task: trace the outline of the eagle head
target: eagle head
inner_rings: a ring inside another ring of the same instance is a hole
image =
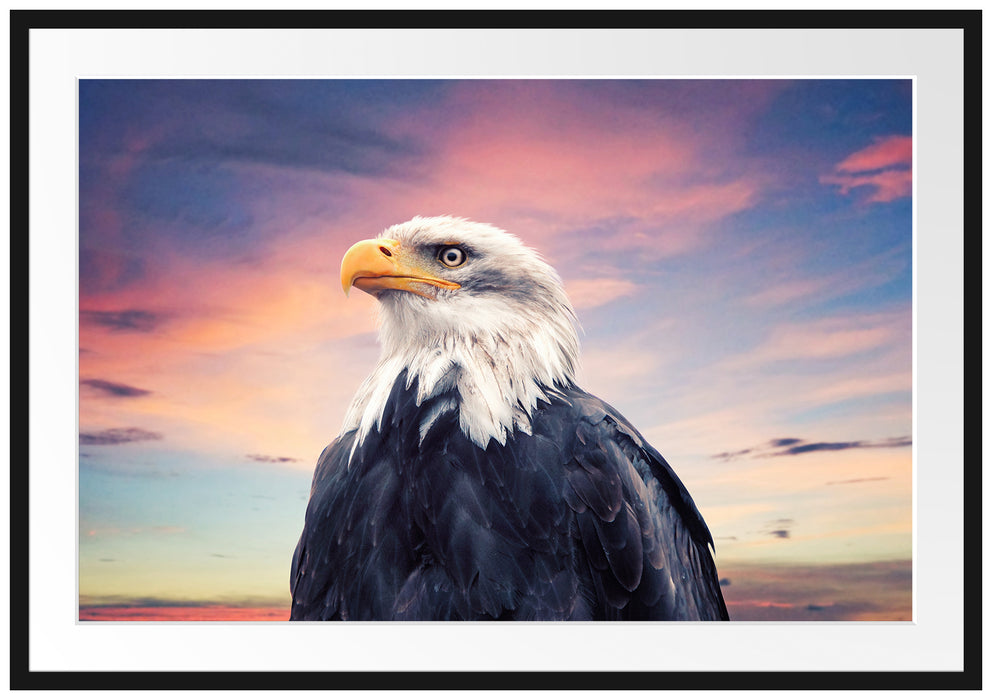
[[[529,432],[530,418],[539,401],[574,383],[579,348],[574,313],[557,272],[538,254],[513,235],[493,226],[453,217],[415,218],[387,229],[377,238],[358,242],[349,249],[342,260],[341,281],[346,294],[353,286],[376,297],[379,303],[379,332],[382,354],[377,367],[361,387],[346,416],[343,432],[358,429],[358,443],[374,427],[378,427],[392,386],[405,369],[408,388],[417,380],[418,404],[447,391],[452,397],[441,409],[458,410],[461,430],[484,449],[492,438],[503,444],[514,429]],[[422,438],[433,418],[420,428]]]

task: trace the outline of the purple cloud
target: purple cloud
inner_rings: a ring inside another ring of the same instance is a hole
[[[97,432],[88,432],[80,433],[79,439],[80,445],[116,445],[134,442],[153,440],[162,440],[162,434],[133,427],[125,428],[109,429]]]
[[[715,454],[710,458],[725,461],[729,461],[750,455],[754,458],[771,457],[793,456],[822,451],[840,451],[854,449],[898,448],[912,445],[912,438],[908,436],[900,436],[877,441],[861,440],[841,442],[810,442],[795,438],[783,438],[773,439],[759,446]]]
[[[91,388],[110,396],[124,398],[131,398],[149,395],[153,393],[148,390],[100,379],[88,379],[80,381],[80,384]]]
[[[156,329],[163,319],[160,315],[146,310],[134,309],[129,309],[118,311],[108,311],[80,310],[80,321],[103,327],[116,332],[128,331],[139,332],[150,332]]]

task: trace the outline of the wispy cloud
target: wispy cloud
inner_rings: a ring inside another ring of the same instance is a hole
[[[858,478],[826,482],[826,485],[842,485],[878,481],[885,481],[890,479],[890,477],[866,477],[864,478]]]
[[[778,539],[789,539],[792,528],[795,522],[793,518],[779,518],[766,524],[763,534],[769,535]]]
[[[757,446],[711,455],[712,459],[729,461],[745,457],[759,458],[793,456],[801,455],[814,452],[851,450],[856,449],[896,448],[912,446],[912,438],[908,436],[903,436],[874,441],[868,440],[861,440],[838,442],[811,442],[796,438],[786,438],[774,439]]]
[[[710,150],[719,150],[723,132],[694,129],[673,107],[673,86],[659,82],[644,85],[641,99],[617,92],[609,102],[588,99],[591,86],[578,81],[465,81],[453,86],[440,104],[445,117],[445,132],[424,134],[434,148],[428,167],[429,177],[393,195],[391,204],[409,213],[454,213],[498,224],[526,236],[536,245],[580,227],[610,223],[591,249],[621,254],[632,249],[655,259],[699,248],[701,227],[753,206],[762,187],[761,179],[739,168],[737,160],[707,158]],[[416,118],[435,120],[439,104],[431,104]],[[382,183],[358,183],[358,195],[367,196]],[[654,239],[644,246],[636,234],[645,231]],[[412,115],[402,115],[400,123],[409,123]],[[643,94],[653,94],[655,99],[646,103]]]
[[[109,429],[96,432],[82,432],[79,436],[80,445],[116,445],[128,443],[163,439],[163,434],[134,427]]]
[[[742,299],[743,304],[761,307],[781,305],[820,294],[829,288],[829,280],[823,279],[818,280],[808,279],[794,279],[767,285],[756,292]]]
[[[910,372],[891,372],[884,374],[874,373],[870,376],[853,377],[825,383],[810,392],[810,398],[816,401],[829,402],[875,395],[882,395],[910,391],[912,387]]]
[[[627,279],[609,278],[596,278],[594,279],[578,279],[567,282],[566,290],[573,305],[576,309],[587,309],[605,305],[620,298],[632,296],[636,293],[638,288],[637,284]]]
[[[838,186],[840,193],[846,195],[859,188],[866,187],[872,188],[872,192],[865,200],[870,203],[882,203],[911,195],[912,189],[912,174],[910,170],[889,170],[867,174],[839,174],[825,175],[821,177],[821,183]]]
[[[853,449],[886,448],[906,447],[912,445],[912,439],[908,437],[900,437],[877,441],[866,441],[862,440],[846,442],[824,442],[796,444],[782,451],[775,453],[771,456],[790,456],[819,451],[839,451]]]
[[[244,456],[251,461],[262,463],[293,463],[301,461],[300,459],[283,456],[274,456],[258,454],[249,454]]]
[[[177,534],[185,532],[187,530],[183,527],[179,526],[173,526],[169,525],[167,526],[154,526],[151,528],[154,532],[162,534]]]
[[[780,361],[833,360],[883,349],[903,340],[908,328],[907,318],[901,314],[878,314],[872,315],[825,318],[804,322],[781,324],[770,328],[765,339],[751,349],[729,358],[723,364],[728,369],[743,369]]]
[[[331,82],[310,80],[286,81],[269,91],[258,91],[247,81],[173,81],[146,91],[167,114],[175,114],[175,118],[148,149],[150,157],[163,161],[179,158],[199,162],[243,162],[371,176],[395,173],[403,162],[420,153],[415,141],[409,135],[389,134],[377,126],[383,115],[355,108],[366,102],[368,93],[379,87],[366,81]],[[191,117],[188,113],[169,110],[168,105],[176,103],[195,106],[209,104],[210,110],[197,110],[192,118],[199,128],[189,129]],[[300,110],[301,100],[313,105],[316,109]]]
[[[186,528],[179,526],[166,525],[168,526],[153,526],[149,528],[140,527],[136,527],[125,530],[118,528],[90,528],[85,533],[87,537],[102,537],[114,535],[139,535],[150,531],[156,534],[180,534],[186,532]]]
[[[127,398],[134,398],[149,395],[151,391],[127,385],[100,379],[88,379],[81,380],[80,384],[91,388],[100,393],[114,397]]]
[[[895,135],[881,138],[876,138],[873,144],[850,155],[837,165],[836,170],[844,172],[865,172],[886,169],[892,167],[909,165],[912,161],[912,138],[908,136]]]
[[[161,323],[163,319],[161,315],[147,310],[137,309],[127,309],[115,311],[89,310],[80,310],[80,321],[88,323],[114,331],[123,332],[136,332],[147,333],[156,329]]]
[[[912,137],[896,135],[878,139],[871,145],[850,155],[835,166],[833,173],[823,175],[820,179],[821,184],[836,185],[841,194],[847,195],[857,188],[867,187],[872,189],[866,200],[870,203],[888,202],[912,194],[912,172],[910,168],[912,160]]]
[[[264,597],[247,595],[239,597],[226,597],[220,596],[207,598],[169,597],[114,594],[80,594],[79,599],[80,605],[95,608],[104,607],[157,608],[200,608],[211,607],[250,608],[286,605],[288,610],[288,597]]]

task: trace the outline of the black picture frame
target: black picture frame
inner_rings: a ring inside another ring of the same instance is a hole
[[[647,689],[685,690],[714,689],[928,690],[981,688],[981,550],[981,411],[965,410],[961,429],[964,441],[964,654],[961,671],[775,672],[622,671],[544,672],[374,672],[223,671],[175,672],[31,671],[29,610],[30,548],[28,525],[29,472],[31,461],[28,440],[30,310],[28,268],[31,222],[29,216],[29,128],[31,31],[35,29],[116,27],[151,28],[320,28],[394,27],[412,29],[438,27],[535,28],[580,27],[592,29],[634,27],[733,29],[772,27],[859,29],[866,28],[956,29],[963,32],[964,108],[964,218],[965,322],[963,367],[966,375],[980,374],[981,328],[981,294],[971,291],[981,279],[982,12],[977,10],[948,11],[749,11],[487,11],[50,11],[16,10],[10,12],[10,198],[11,205],[10,234],[10,495],[10,685],[15,690],[65,689],[149,689],[182,690],[220,688],[238,690],[317,689],[526,689],[555,688],[564,690]],[[981,388],[978,381],[964,384],[964,406],[974,405]]]

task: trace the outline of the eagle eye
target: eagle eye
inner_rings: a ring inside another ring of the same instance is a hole
[[[440,251],[438,258],[441,263],[448,267],[453,268],[461,266],[466,261],[467,257],[466,253],[460,247],[446,247]]]

